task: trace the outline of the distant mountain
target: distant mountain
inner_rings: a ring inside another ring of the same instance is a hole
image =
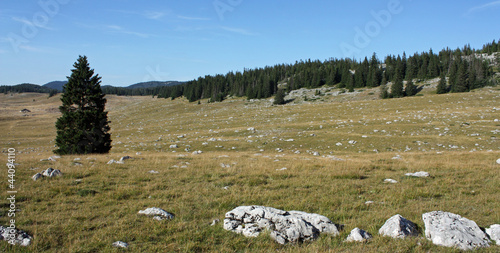
[[[46,84],[42,85],[44,87],[57,90],[60,92],[62,92],[63,88],[63,86],[68,82],[66,81],[53,81]]]
[[[127,88],[131,89],[140,88],[150,88],[162,86],[171,86],[183,84],[185,82],[173,81],[151,81],[149,82],[143,82],[134,84],[126,87]]]
[[[1,93],[14,92],[27,92],[48,93],[53,93],[57,90],[51,88],[29,83],[22,83],[24,84],[20,84],[11,86],[5,86],[7,85],[0,86],[0,91]]]

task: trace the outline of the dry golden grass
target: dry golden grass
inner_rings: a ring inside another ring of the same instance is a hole
[[[11,147],[17,149],[16,204],[20,210],[16,217],[17,227],[35,236],[32,245],[26,248],[16,247],[0,241],[0,252],[120,252],[110,244],[118,240],[129,242],[129,252],[190,252],[194,251],[243,252],[453,252],[457,250],[435,246],[423,238],[396,240],[377,236],[378,230],[388,218],[398,213],[416,223],[423,232],[422,213],[439,210],[452,212],[473,220],[482,228],[500,222],[500,166],[494,162],[500,155],[498,112],[500,92],[497,88],[486,88],[472,93],[437,95],[388,100],[375,100],[370,96],[347,102],[344,97],[323,97],[323,101],[297,105],[269,106],[268,101],[249,102],[243,99],[234,99],[220,103],[200,105],[179,100],[108,96],[108,107],[112,130],[113,148],[109,155],[64,156],[55,162],[39,160],[52,156],[55,134],[54,123],[58,116],[59,97],[48,98],[43,94],[0,95],[0,142],[4,151]],[[209,226],[213,219],[223,219],[225,213],[240,205],[263,205],[288,210],[298,210],[325,215],[335,223],[346,225],[339,237],[323,235],[315,242],[282,246],[275,243],[266,235],[248,238],[223,230],[222,225]],[[138,211],[153,206],[162,208],[177,215],[174,220],[160,222],[137,215]],[[354,227],[361,227],[375,236],[371,242],[359,244],[342,242]],[[63,177],[33,181],[30,176],[49,167],[59,169],[64,173]],[[423,179],[404,177],[405,172],[428,171],[432,177]],[[8,225],[7,204],[0,204],[0,224]],[[134,157],[123,164],[106,164],[111,158],[116,160],[125,155]],[[0,187],[7,190],[7,173],[4,167]],[[494,246],[478,252],[497,252],[500,248]],[[398,180],[397,184],[384,184],[386,177]],[[28,117],[19,112],[23,107],[32,110]],[[74,165],[73,159],[81,157],[81,166]],[[0,194],[4,201],[8,195],[4,189]],[[194,150],[202,150],[203,154],[193,155]],[[171,144],[179,145],[177,149],[170,149]],[[153,169],[159,174],[149,174]],[[375,201],[367,206],[365,201]],[[247,131],[252,126],[256,131]]]

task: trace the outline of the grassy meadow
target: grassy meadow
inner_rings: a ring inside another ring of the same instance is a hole
[[[481,228],[500,223],[500,166],[494,162],[500,158],[500,116],[500,88],[490,87],[468,93],[437,95],[424,91],[421,96],[400,99],[378,100],[376,90],[359,91],[353,99],[352,94],[326,95],[317,100],[272,107],[269,100],[251,101],[241,98],[233,98],[220,103],[189,103],[185,100],[107,96],[113,148],[109,154],[65,156],[54,161],[40,161],[54,155],[55,122],[59,115],[60,95],[48,99],[46,94],[0,94],[0,141],[5,165],[8,148],[16,148],[16,207],[16,226],[35,237],[30,247],[11,246],[6,242],[0,242],[0,252],[333,252],[459,252],[453,249],[436,246],[423,237],[399,240],[378,236],[378,230],[389,217],[398,214],[416,223],[423,234],[422,213],[441,210],[455,213],[475,221]],[[254,239],[223,230],[222,222],[210,227],[213,219],[223,220],[225,213],[240,205],[262,205],[287,210],[297,210],[321,214],[345,226],[340,236],[322,235],[314,242],[283,246],[273,242],[266,233]],[[7,167],[3,166],[0,183],[0,225],[9,225],[7,194]],[[158,207],[176,215],[175,219],[160,222],[136,213],[149,207]],[[346,237],[356,226],[374,235],[374,239],[366,243],[345,243]],[[61,170],[64,176],[33,181],[31,176],[50,167]],[[409,178],[404,173],[426,171],[432,175],[428,178]],[[111,159],[117,160],[126,155],[134,157],[123,164],[106,164]],[[127,250],[111,247],[114,241],[124,241],[130,244]],[[476,252],[499,252],[500,246],[493,246]],[[396,179],[398,184],[383,183],[386,178]],[[25,108],[32,111],[25,115],[19,111]]]

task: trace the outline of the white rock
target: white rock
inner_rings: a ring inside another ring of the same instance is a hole
[[[218,219],[214,219],[211,224],[211,226],[214,226],[220,222],[220,220]]]
[[[0,226],[0,240],[11,241],[10,235],[14,234],[14,237],[12,241],[14,244],[26,247],[30,245],[33,238],[25,232],[17,229],[14,229],[12,232],[11,229],[7,227]]]
[[[154,170],[150,170],[149,172],[148,170],[148,173],[153,174],[158,174],[159,172]]]
[[[32,179],[35,181],[36,181],[44,176],[41,175],[43,174],[37,173],[33,176],[32,175]]]
[[[137,213],[149,216],[156,216],[153,218],[157,219],[159,219],[155,217],[159,217],[162,219],[173,219],[174,217],[174,215],[162,209],[155,207],[151,207],[153,208],[148,208],[144,210],[141,210]]]
[[[481,247],[489,247],[489,241],[486,234],[479,228],[475,222],[462,217],[456,214],[440,211],[434,211],[422,215],[425,226],[425,235],[428,240],[430,240],[437,245],[449,247],[455,247],[464,250],[469,250]]]
[[[117,162],[117,161],[113,159],[109,161],[108,160],[107,164],[112,164]]]
[[[418,236],[418,232],[417,227],[414,223],[397,214],[398,215],[393,216],[387,220],[383,226],[379,230],[379,234],[383,236],[389,236],[387,237],[397,238],[401,239],[410,236]]]
[[[132,159],[132,157],[128,156],[123,156],[125,157],[121,157],[119,161],[120,162],[124,162],[125,160]]]
[[[129,244],[121,241],[117,241],[112,244],[113,247],[122,248],[128,248],[129,245],[127,245]]]
[[[395,184],[399,182],[393,179],[385,179],[384,182],[389,183]]]
[[[500,159],[497,159],[496,162],[498,164],[500,164]]]
[[[412,173],[408,173],[404,174],[407,176],[416,177],[423,178],[428,177],[431,175],[427,172],[422,171],[418,172]]]
[[[277,169],[277,171],[283,171],[288,169],[285,167],[284,167],[280,169]]]
[[[372,238],[373,238],[372,235],[365,231],[358,228],[354,228],[349,235],[346,240],[346,242],[363,242]]]
[[[253,131],[251,132],[255,131],[255,128],[254,127],[251,127],[246,130],[251,131]]]
[[[316,239],[321,232],[328,233],[335,235],[339,234],[337,226],[324,216],[316,214],[307,213],[298,211],[292,211],[288,212],[270,207],[256,206],[240,206],[225,214],[224,229],[242,234],[247,237],[256,237],[265,229],[271,230],[271,237],[277,242],[282,244],[313,240]]]
[[[170,145],[169,148],[172,149],[177,149],[178,147],[178,145],[174,144],[172,145]]]
[[[52,168],[48,168],[48,169],[42,172],[42,176],[46,177],[50,177],[50,174],[55,170]]]
[[[348,143],[352,145],[356,144],[357,142],[358,141],[350,140]]]
[[[316,156],[320,156],[320,153],[318,152],[313,152],[313,155]]]
[[[342,146],[343,144],[339,142],[335,144],[337,145],[335,146]]]
[[[495,225],[491,225],[488,229],[487,227],[485,230],[488,235],[492,240],[496,241],[496,245],[500,245],[500,225],[498,224],[493,224]]]

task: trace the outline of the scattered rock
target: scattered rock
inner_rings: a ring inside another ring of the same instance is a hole
[[[196,155],[201,154],[204,152],[200,150],[196,151],[195,151],[191,154]]]
[[[374,204],[374,201],[367,201],[366,200],[365,205],[369,205]]]
[[[151,207],[153,208],[148,208],[144,210],[141,210],[137,213],[149,216],[154,216],[153,219],[157,220],[172,219],[175,217],[174,215],[162,209],[155,207]]]
[[[485,229],[486,232],[489,237],[496,242],[496,245],[500,245],[500,226],[499,224],[495,224],[493,225],[492,225],[488,228]]]
[[[401,239],[410,236],[418,236],[419,233],[416,225],[412,222],[398,214],[393,216],[387,220],[383,226],[379,230],[379,234],[383,236],[389,236],[387,237],[397,238]]]
[[[121,241],[117,241],[112,244],[113,247],[122,248],[128,248],[129,245],[127,245],[129,244]]]
[[[489,241],[486,234],[479,228],[475,222],[462,217],[456,214],[440,211],[434,211],[422,215],[425,226],[425,235],[428,240],[430,240],[437,245],[449,247],[455,247],[464,250],[469,250],[481,247],[489,247]]]
[[[41,173],[36,173],[33,177],[32,175],[32,179],[35,181],[36,181],[41,178],[43,177]]]
[[[277,169],[277,171],[283,171],[288,169],[285,167],[284,167],[280,169]]]
[[[385,179],[384,182],[386,183],[390,183],[395,184],[399,182],[393,179]]]
[[[148,173],[153,174],[157,174],[160,172],[153,170],[149,171],[148,172]]]
[[[61,176],[62,174],[62,172],[61,171],[57,169],[55,170],[52,168],[48,168],[48,169],[42,172],[42,176],[46,177],[50,177]],[[36,175],[36,173],[34,177],[33,175],[33,179]],[[38,172],[37,174],[39,174]]]
[[[11,229],[7,227],[0,226],[0,240],[4,240],[9,242],[9,243],[27,247],[28,246],[30,245],[33,238],[30,235],[23,231],[16,229]]]
[[[107,164],[112,164],[117,162],[117,161],[113,159],[109,161],[108,160]]]
[[[500,164],[500,159],[497,159],[496,162],[498,164]]]
[[[255,130],[255,128],[253,127],[251,127],[247,129],[247,131],[251,131],[254,132]]]
[[[428,177],[431,175],[427,172],[422,171],[418,172],[412,173],[408,173],[404,174],[407,176],[416,177],[423,178]]]
[[[339,234],[337,226],[324,216],[320,215],[296,211],[292,211],[288,212],[270,207],[258,206],[240,206],[225,214],[224,229],[238,233],[248,237],[256,237],[265,229],[271,230],[271,237],[277,242],[281,244],[315,240],[321,232],[329,233],[335,235]]]
[[[174,144],[172,145],[170,145],[169,148],[172,149],[177,149],[178,147],[178,145]]]
[[[123,156],[125,157],[121,157],[119,161],[120,162],[122,162],[122,164],[125,160],[132,159],[132,157],[128,156]]]
[[[30,113],[31,111],[30,110],[25,108],[26,109],[23,109],[19,112],[26,113]]]
[[[373,238],[372,235],[365,231],[358,228],[354,228],[349,235],[346,240],[346,242],[363,242]]]
[[[318,152],[313,152],[313,156],[320,156],[320,153]]]
[[[218,219],[214,219],[211,224],[210,226],[214,226],[220,222],[220,220]]]

